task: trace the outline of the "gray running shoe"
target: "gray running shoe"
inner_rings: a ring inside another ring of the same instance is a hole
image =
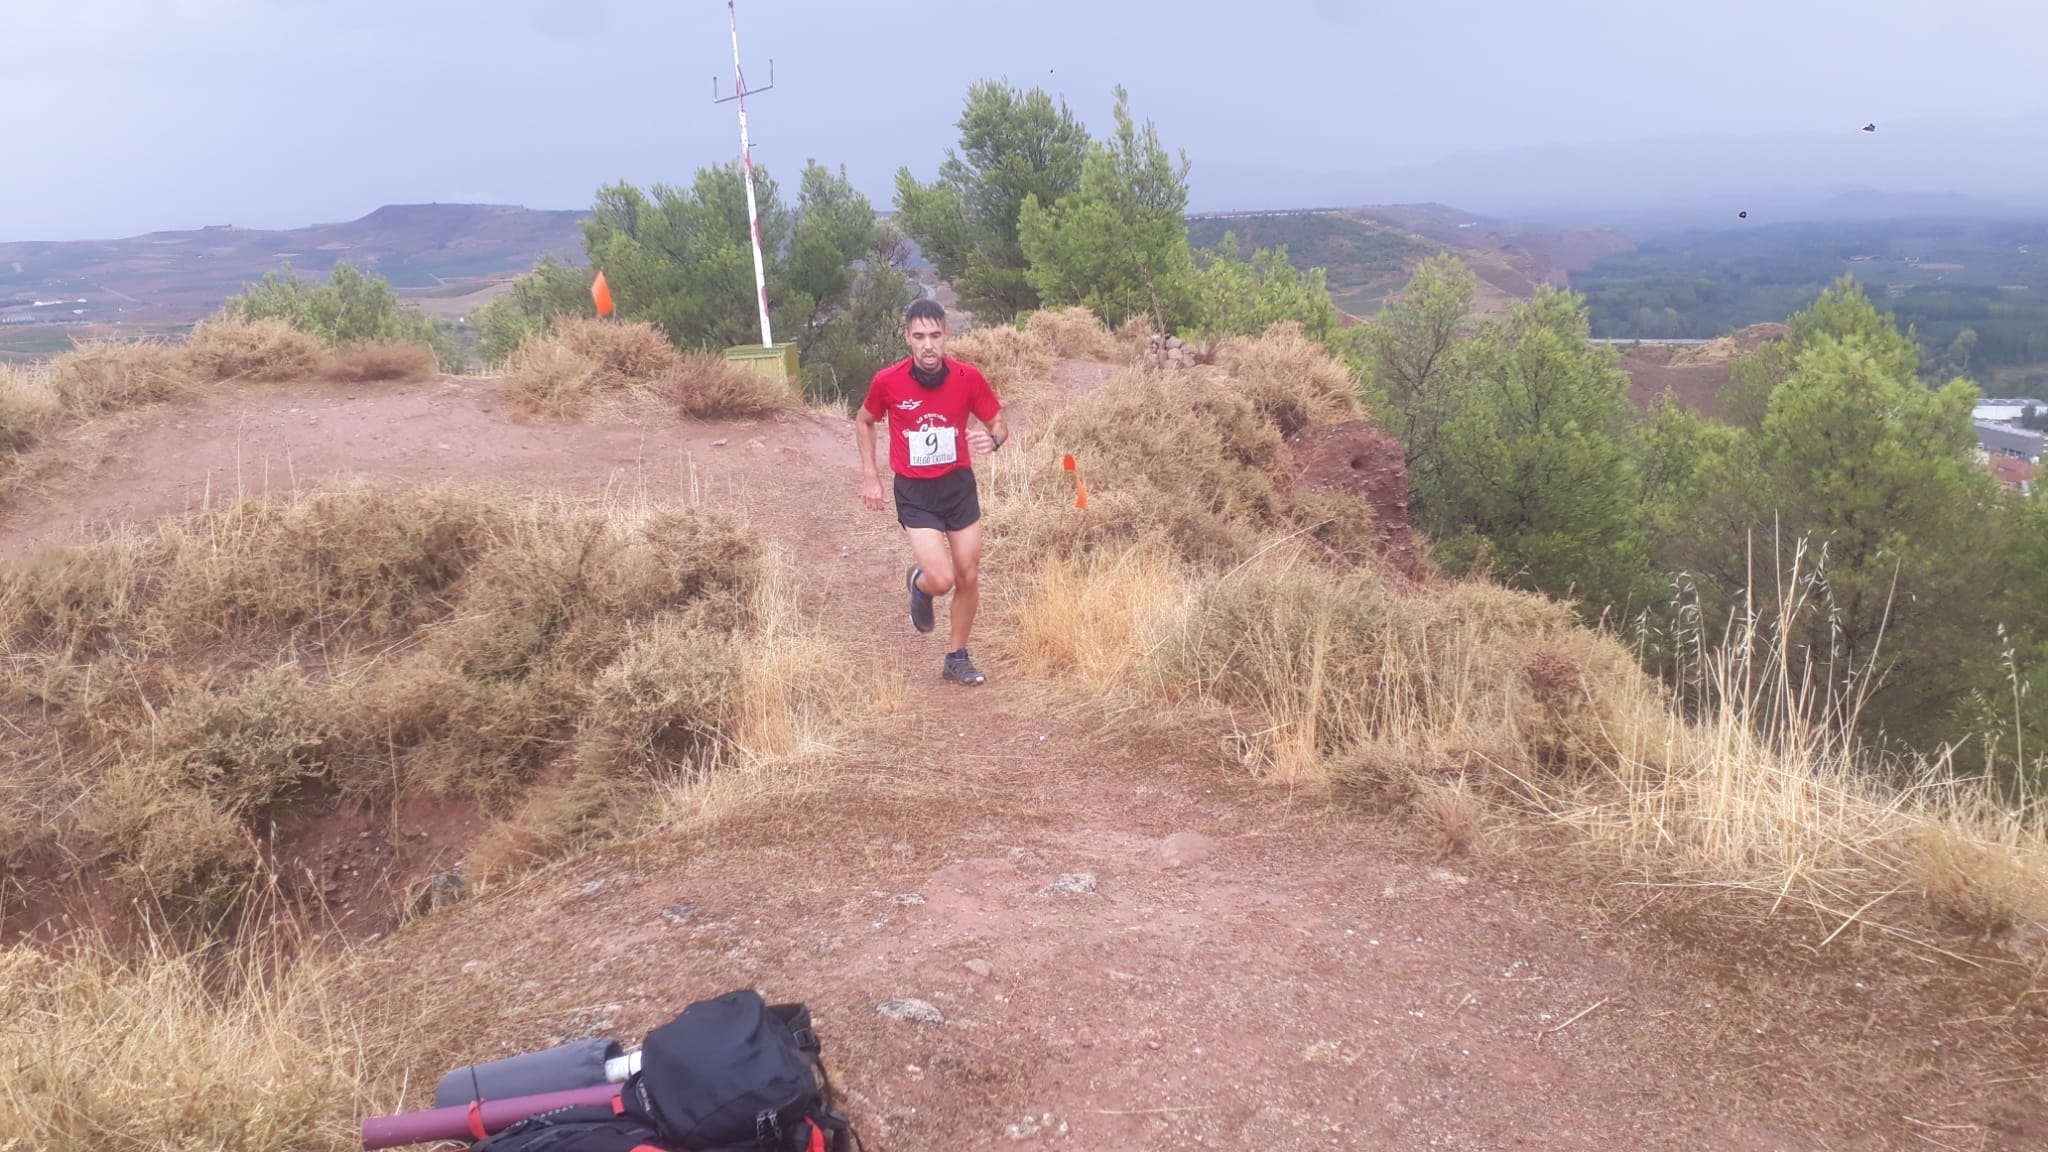
[[[985,683],[985,676],[971,662],[967,650],[963,649],[948,654],[945,658],[943,673],[943,678],[968,686],[977,686]]]
[[[934,598],[918,588],[918,581],[922,574],[921,566],[914,565],[908,571],[907,582],[909,593],[909,614],[914,627],[921,633],[930,633],[935,626]]]

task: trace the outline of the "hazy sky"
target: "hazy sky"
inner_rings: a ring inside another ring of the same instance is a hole
[[[966,84],[987,75],[1046,86],[1102,131],[1117,82],[1193,161],[1196,208],[1238,207],[1252,173],[1369,171],[1429,161],[1460,151],[1702,133],[1759,134],[2042,107],[2041,60],[2048,10],[2039,0],[1259,0],[824,3],[817,0],[741,0],[739,16],[750,81],[762,86],[773,56],[778,86],[750,103],[758,162],[789,175],[809,157],[841,164],[885,208],[899,164],[928,177],[944,153]],[[685,181],[696,167],[738,154],[733,106],[710,104],[712,75],[732,85],[725,5],[714,0],[0,0],[0,240],[89,238],[217,223],[270,227],[350,219],[388,202],[479,201],[577,209],[605,181]]]

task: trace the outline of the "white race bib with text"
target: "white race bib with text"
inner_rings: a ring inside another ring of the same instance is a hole
[[[914,468],[924,468],[957,463],[957,429],[947,426],[905,430],[909,449],[909,465]]]

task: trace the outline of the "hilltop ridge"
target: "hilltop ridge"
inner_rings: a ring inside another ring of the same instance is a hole
[[[253,229],[224,224],[115,239],[0,243],[0,331],[31,326],[183,326],[204,318],[241,287],[287,265],[303,273],[325,273],[341,260],[372,267],[408,296],[461,296],[528,269],[545,253],[579,260],[583,246],[577,223],[586,213],[495,204],[386,204],[358,219],[289,229]]]

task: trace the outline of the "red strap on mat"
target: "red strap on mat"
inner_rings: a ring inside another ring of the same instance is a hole
[[[472,1100],[469,1105],[468,1118],[470,1131],[475,1140],[482,1141],[486,1139],[488,1135],[485,1129],[482,1117],[482,1100]]]
[[[812,1131],[806,1152],[826,1152],[826,1144],[823,1129],[813,1120],[809,1120]]]

